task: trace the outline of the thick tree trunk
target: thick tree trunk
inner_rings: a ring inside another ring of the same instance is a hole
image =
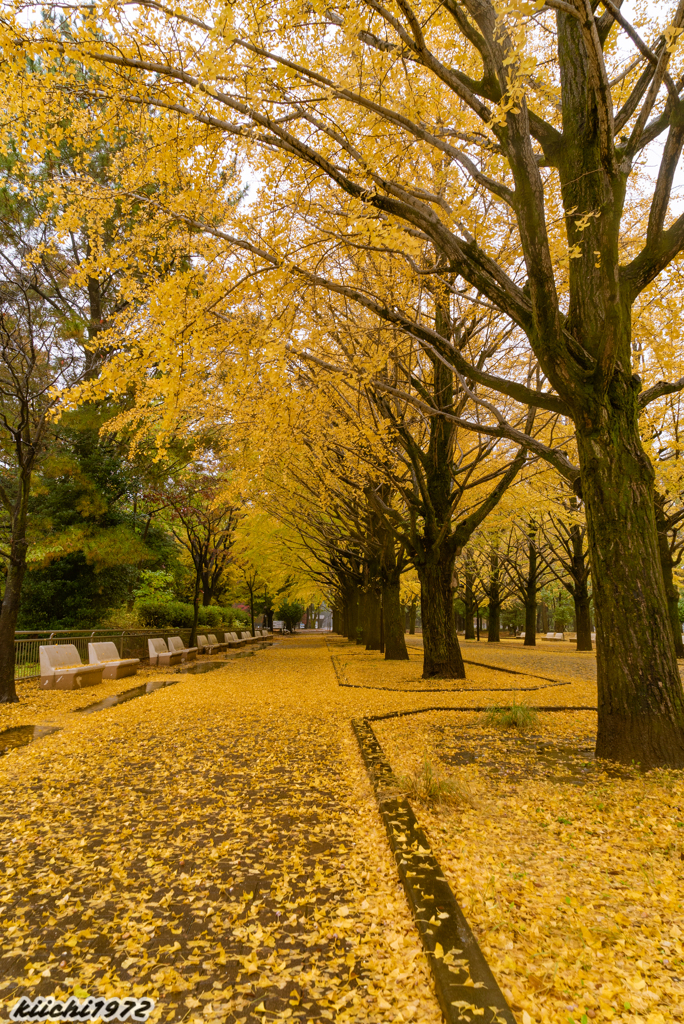
[[[188,647],[194,647],[197,643],[197,632],[199,612],[200,602],[201,570],[196,570],[196,574],[195,589],[193,603],[193,621]]]
[[[452,575],[454,558],[443,558],[420,565],[422,625],[424,652],[423,678],[465,679],[465,670],[457,635],[453,607]]]
[[[355,641],[358,646],[365,646],[368,627],[368,594],[361,588],[359,588],[357,602],[358,612]]]
[[[365,593],[364,602],[365,635],[366,643],[366,650],[375,650],[380,651],[382,646],[381,627],[381,605],[380,596],[375,590],[371,589]]]
[[[528,551],[528,571],[525,592],[525,633],[524,646],[536,646],[537,610],[537,550],[533,539],[530,539]]]
[[[492,643],[496,643],[500,642],[500,619],[501,609],[500,586],[500,575],[498,554],[494,553],[491,557],[490,568],[489,602],[488,619],[488,642]]]
[[[385,655],[385,660],[409,660],[404,633],[404,617],[400,599],[400,585],[398,579],[387,582],[383,588],[382,599],[382,608]]]
[[[410,606],[409,615],[409,635],[415,635],[416,625],[416,618],[417,602],[414,598]]]
[[[670,549],[668,533],[667,529],[658,529],[658,542],[660,561],[663,577],[669,617],[673,636],[676,658],[684,658],[684,646],[682,636],[682,629],[679,617],[679,591],[674,582],[673,569],[673,561]]]
[[[347,639],[352,642],[356,642],[359,613],[358,589],[355,585],[351,585],[347,588],[346,595],[346,602],[347,616],[346,614]]]
[[[575,584],[573,596],[575,610],[576,630],[577,634],[576,647],[577,651],[591,651],[593,647],[591,637],[591,626],[590,599],[586,580],[582,585]]]
[[[474,596],[474,573],[466,567],[464,574],[465,582],[465,598],[464,602],[465,608],[465,639],[475,639],[475,630],[474,621],[476,608],[476,604]]]
[[[254,594],[253,587],[249,587],[250,610],[251,634],[253,638],[255,635],[255,626],[254,603]],[[192,642],[190,646],[193,646]],[[196,623],[195,626],[196,629]]]
[[[657,766],[684,767],[684,695],[677,665],[659,555],[654,509],[653,471],[640,443],[635,396],[638,384],[616,372],[600,426],[585,434],[580,418],[577,430],[583,496],[586,509],[597,633],[598,717],[597,756],[649,768]]]
[[[572,592],[575,608],[575,621],[577,636],[577,651],[592,651],[590,601],[588,585],[588,574],[585,562],[585,557],[583,531],[576,523],[572,528],[570,537],[571,545],[571,564],[573,584]]]
[[[27,544],[23,538],[13,539],[12,550],[13,560],[9,563],[4,595],[0,612],[0,704],[18,702],[15,685],[15,633],[20,604],[22,583],[25,572]]]

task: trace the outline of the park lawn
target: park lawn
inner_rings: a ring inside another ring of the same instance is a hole
[[[398,776],[421,775],[426,760],[435,776],[454,779],[459,789],[453,805],[413,801],[417,816],[503,990],[519,1019],[556,1024],[594,1020],[624,1021],[633,1024],[664,1024],[684,1018],[684,783],[682,772],[623,773],[617,777],[590,764],[596,719],[592,712],[541,714],[532,734],[523,738],[486,727],[482,715],[446,711],[374,723],[374,729]]]

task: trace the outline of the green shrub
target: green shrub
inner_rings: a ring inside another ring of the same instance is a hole
[[[200,624],[215,628],[219,627],[224,621],[224,611],[220,607],[209,605],[211,606],[200,606],[198,621]]]
[[[170,608],[170,602],[146,598],[136,602],[136,608],[138,612],[140,622],[143,627],[147,627],[164,628],[171,625]]]
[[[138,611],[140,620],[144,627],[165,628],[173,627],[184,628],[191,628],[193,621],[193,606],[182,602],[165,600],[143,599],[135,603]]]
[[[292,632],[296,629],[304,612],[305,606],[303,602],[295,600],[284,600],[280,605],[276,613],[276,618],[285,622],[286,628]]]
[[[518,703],[514,700],[512,705],[507,707],[494,707],[486,712],[484,721],[486,726],[501,729],[515,729],[522,733],[527,732],[538,725],[538,714],[535,709],[523,703]]]
[[[136,612],[142,627],[165,628],[173,627],[184,628],[192,628],[195,607],[189,603],[159,599],[146,598],[136,601]],[[199,605],[198,624],[213,631],[223,628],[228,631],[238,627],[245,627],[249,625],[249,619],[244,613],[232,608],[221,608],[215,605],[205,606]]]

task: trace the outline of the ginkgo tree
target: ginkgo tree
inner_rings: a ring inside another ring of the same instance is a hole
[[[276,289],[287,281],[344,295],[383,322],[401,325],[457,368],[462,377],[524,404],[556,413],[574,426],[579,466],[552,445],[544,454],[574,486],[586,509],[598,634],[599,756],[648,765],[684,765],[684,697],[677,669],[659,560],[654,510],[653,473],[639,436],[639,414],[651,401],[684,386],[684,378],[644,386],[630,358],[632,307],[684,248],[684,218],[669,215],[669,201],[684,139],[682,92],[684,5],[678,0],[631,24],[612,0],[493,3],[489,0],[446,0],[437,6],[425,2],[350,0],[336,6],[307,2],[220,5],[202,0],[186,13],[153,0],[73,12],[68,45],[49,25],[7,12],[1,24],[8,71],[23,80],[26,49],[98,68],[95,98],[137,118],[141,106],[156,110],[157,124],[203,126],[208,140],[225,139],[225,160],[244,149],[261,182],[256,221],[237,215],[218,224],[215,211],[178,203],[167,214],[223,242],[251,275],[272,275]],[[468,285],[510,320],[549,384],[544,392],[529,388],[518,361],[489,372],[464,359],[446,328],[423,322],[419,311],[397,308],[346,271],[345,252],[360,245],[404,259],[407,273],[435,283],[451,277],[457,290]],[[655,180],[650,180],[643,156],[661,138],[664,142]]]

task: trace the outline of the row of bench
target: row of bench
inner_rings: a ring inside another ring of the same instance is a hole
[[[544,641],[554,641],[575,640],[577,639],[577,633],[570,633],[558,632],[559,633],[549,632],[540,638]],[[595,642],[596,638],[596,634],[592,632],[591,637],[592,642]],[[526,634],[523,632],[519,634],[519,638],[524,639]]]
[[[83,664],[77,648],[74,644],[40,646],[40,688],[45,689],[58,689],[69,690],[98,684],[104,679],[116,679],[136,674],[141,661],[137,658],[121,658],[115,644],[111,641],[88,643],[89,664]],[[235,632],[225,633],[222,643],[214,634],[198,635],[196,647],[186,648],[180,636],[170,637],[168,643],[162,638],[148,639],[149,662],[151,666],[165,666],[195,660],[198,654],[211,654],[261,642],[272,637],[268,630],[255,630],[255,636],[243,630],[239,638]]]

